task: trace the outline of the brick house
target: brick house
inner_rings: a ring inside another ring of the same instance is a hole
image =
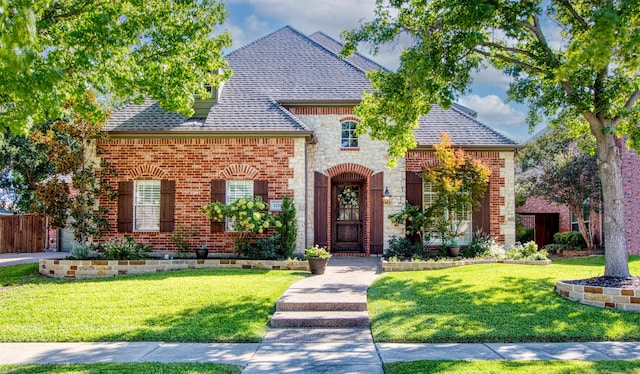
[[[211,201],[229,202],[243,196],[259,195],[275,208],[284,195],[291,196],[296,207],[298,228],[297,251],[315,244],[326,245],[335,255],[380,255],[392,235],[403,235],[402,227],[394,227],[386,217],[401,210],[406,200],[420,205],[431,196],[418,174],[433,156],[432,144],[437,143],[442,131],[448,132],[454,145],[463,148],[489,165],[492,170],[488,192],[482,200],[482,209],[468,217],[468,241],[472,228],[481,228],[508,246],[515,241],[514,160],[515,143],[479,122],[465,110],[455,107],[448,110],[436,107],[422,119],[414,134],[419,144],[392,171],[387,168],[386,144],[353,133],[360,120],[352,113],[363,91],[371,88],[364,72],[382,67],[357,53],[346,59],[339,58],[340,43],[321,33],[306,36],[287,26],[231,53],[226,57],[234,75],[218,89],[210,106],[199,107],[192,119],[166,112],[150,99],[139,105],[129,104],[112,114],[104,130],[109,137],[100,141],[101,155],[118,173],[110,182],[120,192],[116,201],[100,200],[110,211],[108,218],[111,228],[103,240],[130,234],[136,241],[152,244],[157,251],[175,251],[169,239],[172,231],[181,226],[197,229],[197,243],[207,243],[211,253],[233,253],[233,235],[223,224],[213,224],[196,211]],[[338,197],[346,191],[355,192],[354,204],[344,205]]]
[[[628,149],[624,144],[620,144],[622,156],[622,177],[624,192],[625,223],[627,240],[626,246],[629,254],[640,254],[640,212],[640,172],[640,159],[636,151]],[[564,205],[551,203],[540,197],[532,197],[527,199],[525,204],[516,208],[516,213],[521,216],[536,218],[530,220],[532,227],[536,227],[535,240],[538,245],[544,245],[552,242],[554,232],[578,231],[577,222],[568,207]],[[592,211],[587,219],[594,237],[594,245],[604,246],[604,238],[601,212]]]

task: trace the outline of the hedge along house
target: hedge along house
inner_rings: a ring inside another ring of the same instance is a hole
[[[111,230],[104,239],[128,235],[161,251],[175,251],[170,241],[171,232],[180,226],[196,229],[199,233],[193,245],[207,243],[210,252],[232,253],[234,234],[222,223],[211,223],[197,210],[212,201],[230,202],[244,196],[260,195],[274,211],[285,194],[292,198],[297,209],[298,236],[297,250],[316,244],[327,246],[332,253],[347,255],[380,255],[392,235],[404,235],[403,228],[393,226],[386,216],[402,209],[406,200],[420,205],[431,197],[418,174],[433,157],[432,144],[438,142],[442,131],[448,132],[454,145],[462,147],[487,163],[493,171],[481,211],[469,216],[469,223],[486,231],[508,246],[515,241],[513,156],[517,144],[487,127],[459,108],[443,109],[436,107],[423,119],[415,133],[420,147],[410,151],[393,171],[387,168],[386,144],[354,133],[359,121],[352,110],[360,101],[362,92],[371,88],[364,72],[382,67],[357,53],[346,59],[339,58],[340,43],[321,33],[306,36],[289,27],[285,27],[227,55],[233,76],[215,91],[215,99],[197,111],[193,119],[166,112],[150,99],[139,105],[128,104],[114,113],[104,129],[110,139],[100,141],[102,156],[119,174],[109,182],[120,192],[117,201],[100,201],[108,207]]]

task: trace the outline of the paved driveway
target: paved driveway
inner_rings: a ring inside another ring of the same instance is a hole
[[[7,266],[20,264],[33,263],[37,263],[41,259],[60,259],[68,256],[68,252],[60,252],[46,251],[48,252],[26,253],[18,253],[0,254],[0,266]]]

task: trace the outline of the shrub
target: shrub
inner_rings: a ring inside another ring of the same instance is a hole
[[[275,225],[278,238],[277,255],[281,258],[292,258],[295,249],[297,234],[297,229],[296,210],[292,200],[288,196],[284,196],[282,203],[282,209],[276,218],[282,225]]]
[[[566,249],[564,245],[555,243],[551,243],[549,244],[548,244],[543,247],[548,253],[552,253],[555,254],[560,252],[565,249]]]
[[[405,237],[399,238],[394,235],[389,241],[389,247],[384,255],[387,259],[393,257],[400,258],[398,259],[412,258],[416,255],[423,257],[424,253],[424,249],[422,243],[414,243],[409,239]]]
[[[538,251],[538,247],[536,243],[532,241],[519,245],[515,246],[505,254],[507,258],[518,259],[541,260],[547,260],[547,252],[543,249]]]
[[[480,257],[484,257],[489,250],[491,245],[494,240],[486,233],[481,230],[479,230],[473,233],[473,239],[471,243],[466,247],[462,251],[462,255],[467,258]]]
[[[133,238],[127,236],[123,239],[113,239],[103,244],[105,258],[111,260],[133,260],[148,258],[148,253],[152,250],[152,246],[145,246],[135,242]]]
[[[88,245],[74,245],[71,250],[70,254],[73,259],[84,259],[88,258],[90,253],[93,249]]]
[[[269,260],[281,258],[277,253],[276,247],[278,239],[277,235],[269,237],[257,239],[253,241],[248,238],[241,237],[236,239],[235,242],[236,255],[252,259],[258,259]]]
[[[586,247],[586,244],[580,232],[576,231],[570,231],[568,232],[563,232],[555,233],[553,237],[554,239],[554,243],[564,246],[562,249],[581,249]]]
[[[176,246],[177,252],[180,258],[185,258],[187,254],[190,250],[190,243],[191,239],[197,235],[198,231],[193,229],[191,230],[185,228],[179,225],[173,232],[170,238],[171,242]]]

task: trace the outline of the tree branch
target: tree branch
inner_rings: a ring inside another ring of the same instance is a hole
[[[495,58],[521,67],[532,72],[541,74],[545,74],[546,72],[545,70],[524,62],[505,55],[499,54],[492,54],[488,52],[483,51],[479,49],[474,49],[475,52],[489,58]]]
[[[635,90],[629,98],[625,104],[624,107],[627,111],[630,111],[635,104],[640,98],[640,90]],[[623,117],[622,116],[618,116],[614,118],[612,122],[614,126],[618,125],[623,119]]]
[[[584,30],[588,30],[589,26],[585,20],[581,17],[573,7],[569,1],[565,0],[559,0],[559,4],[563,5],[571,14],[578,23]]]
[[[524,50],[516,48],[504,46],[497,43],[491,42],[486,42],[481,44],[481,45],[502,50],[506,52],[510,52],[512,53],[524,55],[531,58],[535,58],[535,57],[531,52]]]

